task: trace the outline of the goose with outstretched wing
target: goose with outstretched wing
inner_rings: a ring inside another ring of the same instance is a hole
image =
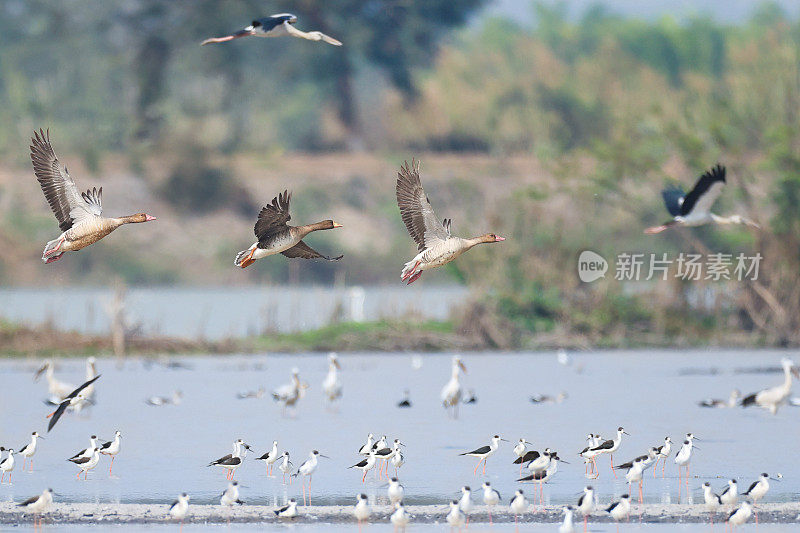
[[[342,227],[342,225],[330,220],[324,220],[316,223],[299,226],[291,226],[287,224],[291,218],[289,211],[291,193],[287,189],[273,199],[271,204],[264,206],[258,215],[258,219],[254,227],[254,232],[258,240],[249,248],[238,253],[234,262],[235,266],[245,268],[259,259],[279,253],[290,258],[316,259],[320,258],[330,261],[340,260],[343,256],[331,257],[320,254],[305,243],[302,239],[313,231],[326,230]]]
[[[229,35],[221,37],[205,39],[200,45],[226,42],[239,38],[248,36],[265,37],[275,37],[290,36],[304,39],[312,41],[322,41],[335,46],[342,46],[341,42],[319,31],[315,31],[305,32],[298,29],[293,25],[298,21],[295,15],[287,13],[281,13],[259,19],[253,20],[251,24],[243,29]]]
[[[81,194],[66,167],[61,165],[50,144],[49,133],[40,129],[31,139],[30,153],[35,175],[63,233],[57,238],[48,242],[43,252],[42,259],[45,263],[51,263],[60,259],[63,253],[82,249],[100,240],[124,224],[149,222],[157,218],[144,213],[115,218],[102,217],[102,188],[93,188]]]
[[[402,219],[409,233],[418,246],[418,254],[410,261],[405,264],[401,274],[401,280],[410,284],[419,279],[423,271],[447,264],[478,244],[500,242],[506,239],[493,233],[488,233],[477,237],[466,239],[452,235],[450,230],[451,220],[446,218],[442,221],[437,217],[421,184],[419,173],[420,163],[412,159],[411,166],[406,161],[398,173],[396,187],[396,197]]]

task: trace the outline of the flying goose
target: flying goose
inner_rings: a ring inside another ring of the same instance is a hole
[[[201,45],[226,42],[239,38],[248,36],[265,37],[270,37],[291,36],[313,41],[322,41],[335,46],[342,46],[341,42],[319,31],[304,32],[292,26],[298,21],[296,15],[285,13],[272,15],[264,18],[253,20],[251,24],[245,28],[230,35],[216,38],[210,38],[203,41]]]
[[[420,162],[412,159],[411,166],[406,161],[398,173],[396,188],[396,196],[402,219],[409,233],[417,244],[419,253],[410,261],[405,264],[401,274],[401,280],[411,284],[421,276],[423,271],[447,264],[477,244],[499,242],[506,239],[491,233],[468,239],[452,236],[450,231],[451,219],[440,221],[437,217],[421,184],[419,174]]]
[[[321,254],[314,250],[301,240],[306,236],[314,231],[338,228],[343,226],[331,220],[327,220],[302,226],[290,226],[286,223],[291,219],[289,212],[291,194],[286,190],[273,199],[272,203],[263,207],[258,216],[254,231],[258,241],[249,248],[238,253],[234,262],[235,266],[245,268],[258,259],[280,253],[289,258],[315,259],[320,258],[330,261],[340,260],[343,256],[329,257]]]
[[[48,242],[43,252],[42,259],[46,264],[59,260],[64,252],[80,250],[96,242],[109,234],[122,225],[132,223],[142,223],[157,219],[144,213],[115,218],[102,217],[102,188],[93,188],[81,194],[67,169],[61,165],[54,152],[49,140],[49,129],[45,132],[40,129],[31,140],[31,158],[35,175],[63,233],[57,238]]]
[[[679,187],[671,187],[662,191],[662,196],[666,207],[673,219],[659,226],[652,227],[645,230],[645,234],[656,234],[675,226],[686,226],[693,227],[711,223],[718,224],[742,224],[753,227],[758,228],[758,224],[740,215],[734,215],[726,217],[717,215],[710,211],[712,206],[720,195],[726,182],[726,168],[718,164],[703,174],[697,181],[693,189],[687,194]]]

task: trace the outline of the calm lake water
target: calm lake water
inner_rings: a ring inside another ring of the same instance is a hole
[[[319,328],[337,320],[370,321],[414,315],[428,319],[443,320],[449,317],[454,308],[464,303],[469,293],[466,288],[458,286],[398,286],[332,288],[328,287],[274,287],[264,286],[225,288],[129,288],[125,302],[125,308],[130,324],[140,325],[142,333],[184,338],[188,337],[214,340],[258,334],[267,331],[291,332]],[[59,329],[101,334],[109,332],[110,317],[109,310],[114,299],[114,289],[61,288],[53,287],[45,289],[0,289],[0,318],[31,325],[49,322]]]
[[[465,354],[465,386],[476,390],[477,404],[462,406],[459,420],[448,419],[439,402],[439,391],[451,373],[449,355],[421,355],[422,366],[412,364],[413,354],[376,354],[340,355],[344,396],[333,412],[326,407],[319,387],[327,368],[325,354],[178,358],[188,368],[174,369],[133,359],[118,368],[112,360],[98,361],[97,405],[85,413],[66,415],[40,445],[32,474],[15,469],[12,484],[0,485],[0,499],[18,501],[50,485],[63,501],[165,503],[186,490],[198,504],[216,502],[226,483],[223,471],[205,464],[229,452],[232,441],[242,436],[260,455],[277,439],[298,465],[313,448],[326,455],[312,481],[313,504],[350,504],[359,491],[383,499],[386,489],[370,475],[363,486],[360,471],[346,468],[359,460],[356,452],[369,432],[400,438],[406,445],[406,465],[399,471],[409,504],[445,504],[465,483],[477,487],[487,478],[507,499],[517,487],[517,467],[511,464],[513,444],[505,443],[488,462],[487,476],[473,476],[474,460],[457,454],[485,444],[495,432],[512,441],[524,436],[538,448],[553,447],[568,462],[545,488],[545,498],[552,504],[570,503],[585,484],[595,485],[603,504],[627,490],[622,475],[615,481],[607,456],[600,457],[601,478],[588,482],[578,453],[589,431],[610,436],[620,424],[630,433],[613,459],[620,462],[638,455],[670,434],[675,441],[688,431],[702,439],[692,464],[691,490],[708,480],[720,491],[728,478],[736,477],[743,489],[763,471],[783,475],[783,482],[773,484],[767,501],[792,501],[800,491],[800,469],[795,451],[800,433],[800,408],[783,407],[776,416],[757,409],[701,409],[695,402],[710,395],[725,399],[734,386],[747,393],[780,382],[780,374],[741,372],[748,369],[774,366],[785,353],[776,351],[627,351],[572,354],[582,372],[558,364],[555,353]],[[32,430],[46,431],[46,383],[31,380],[37,361],[0,361],[0,446],[21,446]],[[279,478],[267,478],[264,466],[250,455],[237,473],[243,501],[272,505],[300,495],[300,483],[284,486]],[[110,477],[105,458],[85,483],[74,480],[77,469],[65,459],[87,446],[89,434],[110,438],[116,428],[123,432],[123,447]],[[291,418],[281,417],[281,407],[269,398],[240,400],[235,395],[240,390],[271,389],[288,381],[292,366],[311,387]],[[645,499],[650,502],[677,502],[676,467],[670,458],[664,478],[645,477]],[[61,360],[56,375],[75,384],[82,380],[85,365],[79,360]],[[185,396],[180,406],[148,407],[143,400],[153,394],[167,395],[180,388]],[[527,398],[536,393],[556,394],[563,389],[570,395],[562,404],[534,405]],[[404,388],[411,389],[412,409],[395,408]]]

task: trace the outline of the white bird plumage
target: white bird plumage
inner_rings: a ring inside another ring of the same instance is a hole
[[[338,361],[338,357],[334,352],[328,355],[329,367],[328,372],[322,383],[322,389],[328,402],[333,402],[342,397],[342,384],[338,377],[338,371],[341,367]]]
[[[451,363],[451,376],[449,380],[442,389],[440,396],[443,405],[446,409],[452,407],[454,419],[458,417],[458,406],[461,401],[462,393],[462,387],[460,381],[460,374],[462,371],[466,373],[466,367],[459,356],[453,356]]]
[[[784,381],[778,385],[747,396],[743,399],[741,405],[745,407],[752,405],[756,405],[769,410],[773,415],[777,413],[779,406],[785,403],[791,394],[792,384],[792,374],[800,380],[800,372],[791,359],[787,358],[781,360],[784,376]]]

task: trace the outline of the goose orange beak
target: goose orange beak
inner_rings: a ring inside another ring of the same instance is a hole
[[[333,228],[337,228],[342,227],[344,226],[338,223],[334,222],[333,223]]]

